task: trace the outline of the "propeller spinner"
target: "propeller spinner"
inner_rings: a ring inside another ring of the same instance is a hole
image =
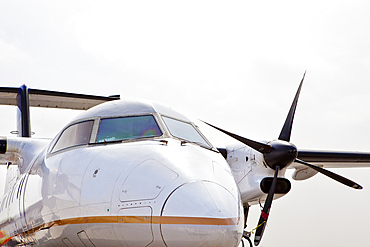
[[[332,172],[322,168],[297,159],[298,155],[298,150],[294,144],[290,143],[290,139],[294,117],[300,93],[302,87],[306,72],[305,72],[299,86],[285,122],[278,139],[270,142],[266,144],[251,140],[232,133],[205,122],[208,125],[228,135],[250,147],[262,153],[267,166],[275,171],[274,177],[261,214],[255,236],[254,243],[256,246],[260,243],[266,224],[268,216],[272,203],[275,191],[277,181],[278,171],[288,166],[294,162],[296,162],[309,167],[343,184],[356,189],[362,189],[362,186],[350,180]]]

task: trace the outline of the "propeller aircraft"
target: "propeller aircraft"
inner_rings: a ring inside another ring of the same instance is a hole
[[[299,180],[307,179],[319,173],[355,189],[362,189],[361,185],[324,168],[345,167],[370,167],[370,153],[299,150],[290,140],[294,116],[305,75],[302,79],[278,139],[267,142],[259,142],[238,135],[205,122],[208,125],[237,140],[237,144],[221,148],[214,147],[190,119],[168,107],[150,101],[129,99],[121,100],[118,95],[108,97],[31,89],[24,85],[19,88],[0,87],[0,104],[17,106],[18,114],[17,137],[0,137],[0,164],[7,167],[6,185],[4,194],[0,201],[0,246],[163,246],[170,247],[193,246],[237,246],[247,240],[252,247],[251,232],[245,231],[249,207],[264,204],[254,238],[254,246],[260,245],[273,200],[288,194],[292,184],[284,175],[288,168],[295,169],[292,179]],[[52,139],[31,138],[30,107],[44,107],[85,110],[68,124]]]

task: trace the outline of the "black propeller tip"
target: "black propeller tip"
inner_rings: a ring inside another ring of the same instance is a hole
[[[360,185],[358,184],[356,184],[351,187],[355,189],[360,189],[360,190],[364,188]]]

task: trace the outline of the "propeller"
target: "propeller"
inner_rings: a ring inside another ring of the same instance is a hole
[[[297,106],[298,100],[301,90],[306,73],[306,71],[305,71],[302,79],[299,86],[292,104],[285,122],[278,139],[281,140],[283,140],[289,142],[290,140],[291,132],[294,118],[295,112]]]
[[[305,165],[321,173],[322,174],[327,176],[343,184],[353,188],[356,189],[360,189],[364,188],[360,185],[344,177],[330,171],[314,165],[308,163],[298,159],[296,159],[295,162]]]
[[[204,123],[218,130],[252,148],[262,153],[267,166],[275,171],[275,175],[264,205],[258,225],[254,242],[256,246],[260,243],[266,224],[275,191],[277,179],[278,171],[288,166],[294,162],[307,166],[343,184],[356,189],[362,189],[362,186],[350,180],[323,168],[313,165],[301,160],[297,159],[298,155],[298,151],[295,145],[289,142],[290,140],[293,122],[298,100],[306,73],[305,72],[299,86],[278,139],[268,142],[267,144],[248,139],[225,130],[205,122]]]
[[[277,177],[279,169],[279,166],[276,166],[273,181],[267,197],[262,211],[259,220],[255,235],[254,243],[257,247],[261,239],[265,229],[267,220],[269,215],[269,213],[272,203],[275,191],[277,181]]]

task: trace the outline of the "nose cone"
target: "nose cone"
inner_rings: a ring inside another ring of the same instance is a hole
[[[229,247],[238,245],[242,235],[243,227],[243,223],[242,206],[237,195],[234,195],[225,188],[213,182],[201,181],[195,181],[183,185],[175,190],[168,198],[163,208],[161,220],[161,230],[164,241],[168,247],[193,246],[216,246]]]

